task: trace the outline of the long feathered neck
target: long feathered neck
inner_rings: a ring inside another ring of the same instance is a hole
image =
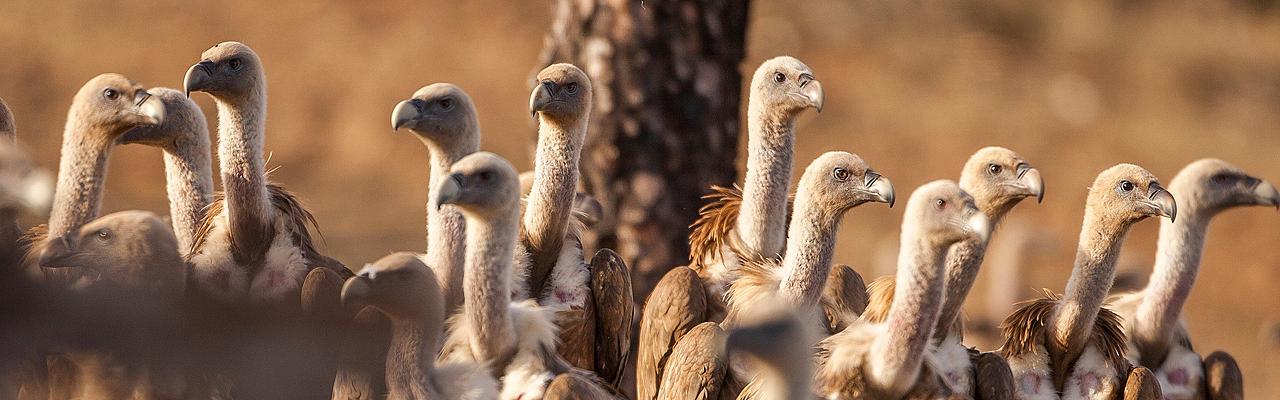
[[[465,243],[466,231],[464,218],[454,207],[449,206],[441,208],[437,206],[438,190],[444,180],[448,178],[452,164],[467,155],[479,151],[479,132],[477,131],[456,136],[463,137],[471,140],[459,140],[455,143],[440,143],[423,139],[430,153],[430,163],[429,192],[427,206],[427,257],[441,282],[445,300],[445,315],[453,314],[463,302],[463,290],[462,285],[465,263]]]
[[[875,339],[869,356],[870,378],[887,393],[903,393],[916,381],[933,328],[937,322],[943,299],[945,249],[941,246],[932,243],[912,224],[904,224],[900,242],[894,299],[885,322],[888,328],[887,334]]]
[[[1080,235],[1076,259],[1064,295],[1051,319],[1049,330],[1052,341],[1051,352],[1065,355],[1069,360],[1082,351],[1090,338],[1101,306],[1113,283],[1116,263],[1120,248],[1131,224],[1127,222],[1118,223],[1106,220],[1090,207],[1086,212]]]
[[[433,329],[421,320],[416,321],[393,319],[391,340],[386,359],[386,380],[390,394],[388,398],[397,399],[415,398],[414,394],[427,392],[433,367],[434,356],[439,347],[439,329]]]
[[[228,98],[216,97],[219,120],[218,130],[219,134],[218,151],[226,207],[237,248],[251,255],[265,250],[270,241],[272,210],[266,185],[265,162],[263,158],[263,149],[266,114],[266,92],[265,83],[261,83],[242,96]]]
[[[572,121],[563,121],[539,112],[539,131],[534,170],[534,181],[529,195],[523,222],[524,229],[535,256],[529,278],[532,283],[529,293],[535,296],[539,293],[558,255],[564,240],[579,177],[578,165],[589,118],[584,116]]]
[[[1181,209],[1176,221],[1162,220],[1158,242],[1155,264],[1149,283],[1142,293],[1142,299],[1132,322],[1134,340],[1153,344],[1164,344],[1170,342],[1182,309],[1187,300],[1199,270],[1208,225],[1216,213],[1191,204]],[[1192,196],[1179,197],[1194,201]]]
[[[783,267],[786,274],[780,283],[779,292],[782,297],[789,300],[800,310],[811,310],[816,306],[825,286],[830,270],[835,237],[843,211],[826,210],[814,202],[798,200],[793,220],[789,229],[787,246],[783,262]]]
[[[73,110],[64,129],[60,163],[53,206],[50,217],[48,237],[53,238],[60,237],[93,219],[98,215],[107,171],[107,163],[110,151],[113,145],[105,132],[99,132],[104,128],[93,125],[78,115]]]
[[[170,215],[180,251],[187,252],[191,247],[202,221],[205,207],[213,200],[213,184],[211,160],[211,144],[207,129],[201,118],[198,126],[191,126],[191,135],[180,135],[172,145],[164,149],[164,157],[166,176],[166,188],[169,201]]]
[[[984,258],[989,241],[985,244],[977,240],[966,240],[954,244],[948,251],[946,258],[946,282],[944,300],[938,323],[934,331],[934,339],[943,339],[951,332],[951,328],[959,316],[964,302],[975,281]],[[990,210],[984,208],[984,212],[988,215],[993,236],[1003,218],[1011,208],[1011,205],[1003,205]]]
[[[513,206],[509,212],[494,216],[467,216],[466,274],[464,280],[465,302],[463,306],[467,322],[471,324],[473,336],[471,347],[481,361],[492,361],[509,351],[515,343],[513,323],[509,314],[513,254],[519,220],[519,208]]]
[[[748,109],[748,158],[743,190],[743,199],[736,223],[737,236],[747,248],[762,257],[776,257],[783,249],[786,230],[786,216],[787,198],[793,165],[794,117],[770,110],[756,96],[752,96]]]

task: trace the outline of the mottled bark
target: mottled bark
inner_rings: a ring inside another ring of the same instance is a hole
[[[727,185],[735,181],[742,76],[738,68],[744,56],[748,8],[748,0],[665,1],[653,0],[555,0],[552,25],[538,68],[557,62],[575,63],[590,75],[594,88],[594,107],[581,163],[583,187],[604,205],[604,218],[583,239],[588,251],[603,247],[614,248],[631,268],[637,302],[642,302],[658,279],[671,267],[688,263],[688,229],[710,184]]]

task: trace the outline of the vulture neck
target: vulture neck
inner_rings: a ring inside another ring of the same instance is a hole
[[[226,210],[230,223],[231,238],[235,241],[233,248],[245,252],[244,256],[255,258],[266,250],[274,233],[271,222],[273,217],[269,199],[263,155],[263,148],[266,113],[266,84],[258,84],[247,94],[232,98],[216,97],[219,120],[219,134],[218,149]]]
[[[1048,347],[1051,355],[1060,360],[1072,360],[1081,353],[1091,337],[1100,308],[1113,283],[1116,262],[1122,242],[1132,223],[1109,221],[1088,207],[1080,235],[1076,259],[1064,294],[1049,322],[1050,343]]]
[[[1140,354],[1142,360],[1163,359],[1170,343],[1182,309],[1190,293],[1199,269],[1209,223],[1216,213],[1199,207],[1195,203],[1181,209],[1176,221],[1162,220],[1159,236],[1155,264],[1148,286],[1144,290],[1132,324],[1133,330],[1131,334],[1141,349],[1160,349],[1157,354]],[[1194,202],[1195,196],[1183,196],[1190,201]]]
[[[535,160],[534,179],[527,203],[523,226],[533,258],[529,278],[529,294],[536,298],[541,292],[546,280],[559,257],[560,250],[565,238],[579,175],[578,169],[580,154],[587,128],[588,118],[582,117],[572,121],[565,121],[549,116],[543,111],[539,116],[539,133]]]
[[[63,136],[63,143],[53,205],[49,222],[48,238],[56,238],[64,235],[95,218],[99,211],[106,173],[108,157],[113,144],[107,133],[101,131],[105,128],[93,126],[74,113],[69,118]]]
[[[477,353],[477,360],[492,362],[509,351],[515,344],[514,328],[509,313],[512,267],[519,215],[519,205],[513,205],[509,211],[501,211],[499,215],[467,216],[466,271],[464,279],[464,292],[467,297],[463,305],[465,319],[470,326],[473,335],[471,348]]]
[[[782,297],[790,301],[801,311],[813,310],[817,305],[829,275],[835,237],[843,211],[832,212],[824,209],[815,202],[799,200],[808,198],[808,193],[802,192],[796,203],[796,209],[789,231],[783,267],[787,273],[780,283],[779,292]]]
[[[887,334],[876,338],[869,353],[870,379],[886,393],[905,393],[916,381],[930,337],[931,330],[937,322],[943,299],[945,246],[934,243],[918,231],[917,223],[903,224],[894,298],[886,322],[888,329]]]
[[[422,319],[409,321],[397,318],[392,320],[392,333],[386,361],[386,380],[390,399],[406,399],[415,398],[414,393],[427,393],[433,366],[434,355],[439,348],[439,328],[435,329]]]
[[[427,257],[441,284],[445,302],[445,315],[450,315],[462,305],[464,295],[462,285],[465,262],[465,240],[466,236],[465,221],[462,215],[452,206],[440,208],[437,203],[438,191],[444,180],[449,178],[451,165],[463,157],[479,150],[479,133],[477,129],[459,136],[458,143],[440,143],[430,140],[423,139],[430,153],[430,164],[429,190],[427,206]]]
[[[741,208],[736,221],[736,232],[743,245],[758,256],[769,258],[779,256],[785,242],[787,198],[793,166],[794,116],[786,115],[776,111],[770,111],[753,95],[748,108],[748,156]]]
[[[959,242],[951,246],[946,257],[946,280],[944,301],[937,325],[934,330],[934,338],[938,340],[945,339],[948,334],[952,333],[952,328],[961,311],[964,302],[975,281],[984,258],[987,244],[977,240],[971,239]],[[990,208],[981,206],[985,202],[979,201],[980,206],[984,213],[988,216],[993,235],[1003,218],[1016,202],[1007,202],[999,203]]]
[[[164,157],[166,176],[166,188],[169,201],[170,215],[180,251],[185,255],[191,248],[204,215],[205,208],[213,201],[213,185],[209,134],[202,122],[199,127],[190,127],[191,134],[178,136],[172,145],[164,148]]]

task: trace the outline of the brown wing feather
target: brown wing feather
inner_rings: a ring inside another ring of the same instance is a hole
[[[1011,369],[1007,361],[999,355],[993,352],[980,352],[975,349],[970,349],[970,357],[975,379],[974,391],[973,396],[976,400],[1015,400],[1016,383],[1013,378]]]
[[[727,336],[717,323],[705,322],[698,325],[680,340],[673,350],[671,358],[663,374],[657,398],[664,399],[720,399],[720,392],[725,381],[729,364],[722,350]]]
[[[1215,351],[1204,359],[1204,376],[1205,386],[1204,390],[1207,398],[1211,400],[1242,400],[1244,396],[1244,390],[1242,373],[1236,360],[1228,353],[1221,351]]]
[[[644,306],[641,322],[636,370],[637,400],[652,400],[656,398],[663,375],[673,349],[690,330],[700,323],[707,321],[709,300],[701,280],[693,270],[687,267],[676,267],[665,274],[652,291]]]
[[[1037,345],[1044,345],[1048,334],[1049,319],[1061,300],[1061,296],[1047,289],[1042,289],[1044,297],[1019,303],[1019,308],[1002,322],[1001,328],[1005,341],[1000,351],[1002,356],[1009,358],[1032,352]],[[1121,317],[1104,306],[1097,316],[1090,340],[1098,349],[1111,365],[1120,366],[1128,365],[1125,355],[1125,335],[1122,329]],[[1074,367],[1075,360],[1053,360],[1055,374],[1065,379],[1065,371],[1071,371]],[[1060,379],[1055,379],[1055,386],[1059,386]]]
[[[632,287],[629,272],[624,262],[617,253],[609,249],[600,249],[591,260],[591,275],[592,295],[595,305],[596,332],[595,345],[595,372],[603,379],[616,387],[620,386],[624,376],[623,371],[630,355],[634,315]]]
[[[328,268],[336,272],[344,279],[355,275],[351,271],[338,261],[320,254],[315,248],[312,236],[312,228],[317,235],[323,236],[314,215],[303,205],[293,193],[282,187],[274,184],[267,185],[272,205],[276,211],[288,219],[294,233],[292,243],[299,248],[311,267],[321,267]],[[190,250],[186,254],[197,254],[206,242],[215,224],[216,217],[222,213],[225,206],[225,192],[216,192],[213,200],[206,208]],[[236,262],[244,264],[251,264],[252,260],[245,260],[237,257]],[[235,248],[235,241],[230,241],[233,254],[241,254]]]
[[[827,321],[828,333],[833,334],[843,330],[864,313],[869,301],[867,293],[868,289],[861,275],[849,265],[838,264],[833,266],[822,297],[820,303]]]
[[[1122,395],[1122,400],[1158,400],[1163,398],[1162,393],[1157,379],[1152,371],[1144,367],[1137,367],[1130,370],[1125,379],[1124,388]]]
[[[884,322],[887,318],[893,301],[896,288],[896,283],[894,275],[886,275],[875,279],[871,284],[867,286],[867,304],[865,310],[862,315],[862,319],[869,322],[880,323]]]
[[[709,202],[700,208],[698,218],[690,225],[691,233],[689,238],[690,248],[690,267],[699,271],[703,268],[708,256],[714,255],[718,258],[722,258],[721,249],[728,243],[728,239],[736,224],[736,219],[742,203],[742,191],[736,184],[732,187],[712,186],[710,193],[701,197]]]

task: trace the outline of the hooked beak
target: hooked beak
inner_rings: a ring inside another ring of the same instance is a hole
[[[808,106],[815,108],[816,111],[820,113],[823,107],[825,95],[822,87],[820,81],[813,79],[801,83],[801,89],[795,94],[806,99]]]
[[[966,222],[966,228],[974,237],[978,238],[981,242],[986,243],[989,239],[991,229],[989,220],[983,212],[974,209],[974,210],[969,218]]]
[[[158,125],[162,123],[164,119],[165,109],[163,104],[159,98],[155,97],[143,90],[138,92],[135,98],[135,103],[136,111],[142,118],[145,124],[150,125]]]
[[[887,203],[891,209],[895,203],[895,192],[890,180],[876,173],[868,173],[864,179],[867,190],[876,195],[876,201]]]
[[[370,290],[370,279],[362,275],[358,275],[346,281],[343,286],[340,296],[342,306],[352,309],[358,309],[364,306],[367,297]]]
[[[540,83],[532,92],[530,100],[530,112],[532,117],[536,119],[538,112],[546,110],[547,106],[552,103],[554,99],[553,90],[555,86],[554,82],[547,80]]]
[[[1045,190],[1043,180],[1040,173],[1037,169],[1025,164],[1020,164],[1018,168],[1018,180],[1027,191],[1027,196],[1035,196],[1038,203],[1042,203]]]
[[[1158,211],[1158,215],[1169,218],[1171,222],[1176,221],[1177,207],[1175,199],[1171,193],[1158,184],[1151,184],[1149,199],[1148,203]]]
[[[410,99],[402,101],[396,105],[392,112],[391,119],[393,131],[397,131],[420,118],[421,114],[419,104],[420,100],[414,99]]]
[[[49,240],[41,252],[39,259],[39,266],[47,268],[64,268],[77,267],[75,260],[81,254],[75,250],[75,246],[72,239],[68,236],[64,236]]]
[[[1273,206],[1278,210],[1280,210],[1280,192],[1278,192],[1276,187],[1267,181],[1262,181],[1255,187],[1253,192],[1257,198],[1258,205],[1269,205]]]
[[[216,65],[210,60],[202,60],[188,69],[184,78],[184,92],[189,98],[191,92],[204,90],[211,79],[212,68]]]
[[[453,204],[462,198],[462,174],[455,173],[450,175],[448,179],[443,182],[439,188],[436,201],[437,209],[447,204]]]

